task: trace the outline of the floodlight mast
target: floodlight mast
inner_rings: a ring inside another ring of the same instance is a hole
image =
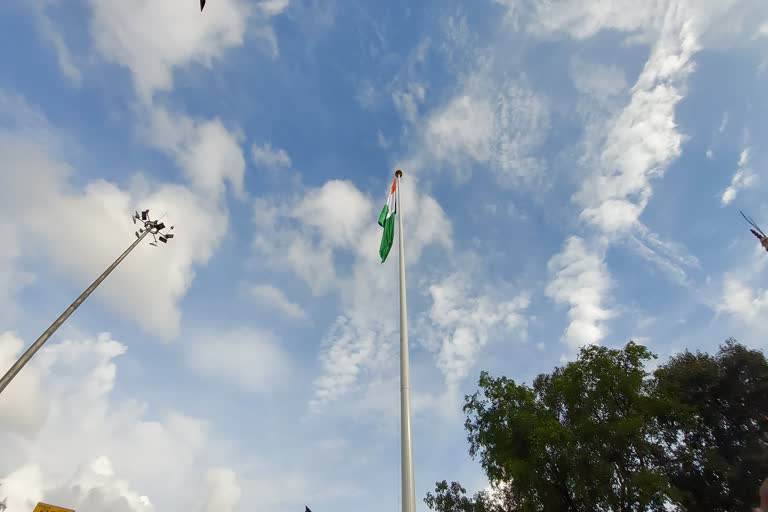
[[[2,393],[9,384],[42,346],[88,297],[112,272],[148,234],[159,235],[163,238],[173,238],[172,234],[163,234],[158,232],[165,226],[158,222],[150,220],[148,214],[149,210],[144,210],[139,218],[138,212],[133,216],[134,224],[137,220],[144,223],[144,227],[135,233],[137,238],[82,294],[81,294],[21,356],[0,380],[0,393]]]

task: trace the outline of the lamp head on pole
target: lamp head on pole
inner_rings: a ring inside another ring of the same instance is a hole
[[[174,229],[174,226],[170,226],[169,231],[165,233],[161,232],[167,227],[159,220],[151,220],[149,216],[149,210],[143,210],[140,217],[137,211],[133,216],[134,223],[138,220],[144,224],[144,228],[140,229],[135,234],[138,239],[145,231],[152,235],[154,240],[150,245],[157,247],[158,240],[163,243],[165,243],[174,238],[174,234],[169,232]]]

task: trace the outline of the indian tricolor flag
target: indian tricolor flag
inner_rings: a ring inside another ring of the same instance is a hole
[[[379,253],[383,264],[388,255],[393,244],[396,207],[397,178],[394,178],[386,203],[382,210],[378,219],[378,223],[383,229]]]

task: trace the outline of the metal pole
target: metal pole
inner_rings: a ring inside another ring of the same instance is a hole
[[[402,512],[415,512],[415,492],[413,458],[410,409],[409,362],[408,336],[404,248],[403,235],[403,215],[401,203],[400,185],[402,170],[396,170],[397,186],[397,201],[396,214],[398,218],[399,253],[400,301],[400,343],[401,415],[401,488]]]
[[[144,238],[150,232],[146,229],[125,251],[56,319],[53,323],[27,350],[7,372],[0,380],[0,394],[4,390],[20,371],[34,355],[53,334],[102,282]]]

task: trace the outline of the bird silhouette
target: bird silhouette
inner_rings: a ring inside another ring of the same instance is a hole
[[[743,217],[751,226],[750,231],[760,242],[764,249],[768,252],[768,238],[765,234],[753,220],[741,211],[740,212]]]

